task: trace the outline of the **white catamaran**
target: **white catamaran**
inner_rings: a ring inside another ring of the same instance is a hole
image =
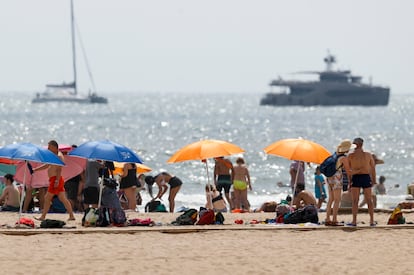
[[[108,103],[107,98],[97,95],[96,92],[91,92],[91,90],[87,96],[82,96],[78,94],[77,85],[76,55],[75,30],[75,24],[74,11],[73,0],[71,0],[71,27],[72,49],[73,74],[74,78],[73,82],[69,83],[55,84],[47,84],[45,91],[41,93],[37,93],[35,98],[32,101],[32,103],[57,102],[67,102],[90,103]],[[91,77],[91,75],[89,69],[89,73]]]

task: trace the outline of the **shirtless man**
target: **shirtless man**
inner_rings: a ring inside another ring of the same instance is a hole
[[[360,190],[362,187],[365,200],[367,202],[368,210],[370,217],[370,225],[373,226],[375,225],[373,216],[374,216],[373,202],[371,198],[372,196],[372,186],[376,184],[376,179],[375,162],[373,158],[371,153],[364,152],[362,148],[363,144],[363,139],[358,137],[354,139],[353,144],[357,145],[354,151],[348,155],[348,159],[352,177],[351,185],[352,203],[352,223],[349,225],[356,226],[357,222],[358,205],[359,199]]]
[[[59,199],[64,205],[66,209],[69,214],[69,220],[75,220],[70,202],[67,200],[64,187],[64,181],[62,175],[61,177],[62,168],[61,166],[49,164],[45,164],[33,169],[33,172],[44,169],[48,169],[49,182],[49,186],[46,194],[44,200],[44,204],[42,214],[39,220],[44,220],[49,210],[54,195],[57,195]],[[48,144],[48,149],[59,157],[64,162],[63,154],[58,150],[58,144],[55,140],[51,140]]]
[[[296,206],[296,209],[302,208],[306,206],[311,205],[316,206],[317,202],[315,198],[311,192],[306,190],[303,190],[297,194],[294,198],[293,203],[294,206]]]
[[[20,208],[20,194],[18,190],[13,184],[14,179],[13,175],[7,173],[4,177],[4,182],[6,186],[0,198],[0,203],[3,203],[1,210],[2,211],[9,211],[18,212]]]
[[[233,166],[230,160],[226,159],[223,157],[217,157],[216,159],[215,157],[214,179],[214,183],[216,187],[217,191],[222,192],[222,189],[224,189],[225,196],[227,201],[230,206],[230,209],[233,209],[232,200],[231,202],[230,195],[230,190],[233,180]]]

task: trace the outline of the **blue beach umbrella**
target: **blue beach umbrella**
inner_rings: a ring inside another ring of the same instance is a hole
[[[102,140],[100,141],[94,141],[86,142],[80,145],[69,153],[69,155],[89,159],[120,162],[129,163],[137,163],[141,164],[143,163],[139,156],[134,152],[126,146],[118,144],[109,140]],[[98,209],[101,205],[102,193],[102,185],[99,192]],[[101,186],[104,180],[102,175]]]
[[[35,145],[31,143],[17,143],[15,144],[7,145],[1,148],[0,149],[0,157],[13,160],[21,160],[27,163],[30,161],[33,162],[63,166],[65,165],[63,161],[51,151],[42,147]],[[20,218],[22,210],[23,199],[25,196],[25,188],[23,188],[22,198],[20,203],[19,218],[18,222],[20,223]],[[26,175],[24,175],[23,180],[24,185],[26,180]]]
[[[7,145],[1,148],[0,149],[0,157],[8,159],[16,160],[29,161],[48,164],[63,166],[65,165],[63,161],[58,157],[54,153],[47,149],[30,143],[17,143],[15,144]]]
[[[143,163],[139,156],[137,154],[127,147],[108,140],[102,140],[100,141],[94,141],[86,142],[80,145],[69,153],[69,155],[75,156],[88,159],[93,159],[100,160],[121,162],[128,163]]]

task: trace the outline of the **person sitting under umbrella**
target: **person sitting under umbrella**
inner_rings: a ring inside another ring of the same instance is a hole
[[[162,196],[167,192],[168,188],[167,184],[171,185],[170,186],[169,196],[168,201],[169,199],[169,209],[172,214],[174,212],[175,202],[175,198],[182,185],[182,181],[179,178],[172,175],[166,172],[161,172],[161,173],[155,176],[156,177],[150,176],[145,177],[145,182],[149,185],[147,186],[151,186],[155,183],[156,183],[159,189],[158,194],[151,201],[158,199],[162,200]]]
[[[4,177],[4,182],[6,186],[0,198],[0,203],[4,203],[3,204],[1,208],[1,211],[9,211],[18,212],[20,208],[20,193],[18,189],[13,185],[14,177],[10,174],[6,174]]]

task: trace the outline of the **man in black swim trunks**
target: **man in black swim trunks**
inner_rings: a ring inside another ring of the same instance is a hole
[[[230,195],[230,190],[233,180],[233,166],[230,160],[226,159],[223,157],[219,157],[215,158],[214,178],[214,182],[217,191],[222,192],[222,189],[224,189],[225,196],[227,201],[230,206],[230,209],[233,209],[233,206],[231,202]]]
[[[354,152],[350,153],[347,158],[348,158],[352,176],[351,186],[352,202],[352,223],[349,225],[356,226],[357,222],[358,205],[359,201],[360,190],[362,187],[365,200],[367,202],[368,210],[370,217],[370,222],[371,226],[375,225],[373,216],[374,214],[372,196],[372,186],[376,184],[376,179],[375,162],[373,158],[371,153],[364,152],[362,148],[363,144],[363,138],[355,138],[353,142],[356,146]]]

